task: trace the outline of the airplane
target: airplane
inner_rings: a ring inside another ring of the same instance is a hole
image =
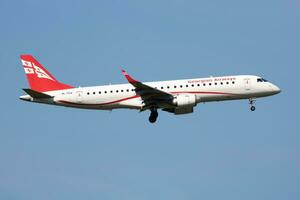
[[[277,94],[281,92],[280,88],[260,76],[248,75],[241,75],[190,79],[150,82],[141,82],[133,78],[124,70],[121,71],[129,83],[123,84],[108,85],[89,87],[76,87],[60,82],[51,74],[31,55],[21,55],[20,58],[25,71],[30,88],[22,89],[28,94],[20,96],[21,100],[37,103],[76,108],[101,110],[126,109],[135,109],[141,111],[150,110],[149,122],[156,123],[158,115],[158,110],[169,112],[178,115],[192,113],[196,104],[209,102],[248,99],[251,111],[255,111],[256,107],[254,105],[256,99]]]

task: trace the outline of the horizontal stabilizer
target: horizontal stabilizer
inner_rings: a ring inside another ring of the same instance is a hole
[[[33,98],[41,99],[48,98],[52,98],[52,96],[46,94],[30,89],[23,89],[25,92]]]

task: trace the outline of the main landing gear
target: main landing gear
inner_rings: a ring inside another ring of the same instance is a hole
[[[251,111],[255,111],[256,109],[255,105],[254,107],[255,100],[251,98],[249,99],[250,109]]]
[[[151,113],[149,117],[149,122],[151,123],[155,123],[157,119],[158,115],[157,109],[156,108],[152,108],[151,111]]]

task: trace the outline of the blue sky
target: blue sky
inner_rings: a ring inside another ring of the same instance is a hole
[[[300,4],[297,0],[210,1],[163,1],[43,1],[31,0],[27,1],[1,0],[0,5],[0,65],[2,69],[0,82],[2,86],[0,140],[0,199],[101,199],[160,200],[203,199],[211,200],[220,199],[295,200],[300,198],[300,152],[299,107],[300,25]],[[278,85],[283,91],[280,95],[258,100],[256,113],[249,112],[248,101],[199,104],[192,115],[176,116],[161,112],[157,124],[148,124],[148,112],[140,113],[128,110],[117,110],[113,112],[80,110],[34,104],[20,101],[18,97],[23,93],[21,89],[28,86],[19,58],[22,53],[32,54],[61,81],[77,86],[84,86],[126,82],[120,72],[123,67],[136,78],[145,81],[239,74],[251,74],[260,75]]]

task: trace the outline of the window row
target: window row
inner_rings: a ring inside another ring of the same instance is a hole
[[[202,85],[200,84],[192,84],[190,85],[186,84],[188,85],[183,86],[185,85],[181,85],[177,86],[175,85],[173,86],[176,90],[176,88],[188,88],[189,86],[194,87],[199,87]],[[135,91],[135,89],[129,89],[123,90],[123,89],[121,90],[115,90],[116,93],[122,92],[126,92]],[[207,86],[218,85],[218,82],[213,83],[215,84],[211,83],[203,83],[202,86]],[[231,83],[229,82],[219,82],[219,85],[228,85]],[[114,93],[114,91],[112,90],[108,91],[104,91],[103,93],[107,94],[108,93]],[[87,92],[87,95],[94,94],[95,96],[96,92]],[[166,86],[167,90],[168,89],[172,88],[170,86]],[[102,94],[101,90],[100,92],[99,90],[98,94]],[[233,84],[235,84],[235,81],[230,82]],[[161,88],[160,86],[160,89],[164,89],[163,85]],[[158,87],[155,87],[155,89],[158,89]]]
[[[130,89],[122,90],[124,89],[120,90],[117,90],[115,91],[116,93],[123,92],[135,91],[135,89]],[[105,92],[102,92],[106,94],[110,92],[111,93],[115,92],[112,90],[108,91],[103,91]],[[87,95],[94,94],[95,96],[96,92],[87,92]],[[101,90],[100,92],[99,90],[98,94],[102,94]]]
[[[207,86],[218,85],[218,82],[213,83],[215,84],[211,83],[203,83],[202,86]],[[228,85],[231,83],[229,82],[220,82],[219,85]],[[202,85],[200,84],[192,84],[189,86],[194,87],[199,87]],[[183,86],[185,85],[181,85],[178,87],[182,88],[184,87],[188,88],[189,87],[188,83],[187,85]],[[235,84],[235,81],[230,82],[233,84]],[[170,89],[170,86],[165,87],[168,89]],[[164,89],[164,87],[160,87],[160,89]],[[177,87],[175,84],[174,88],[178,88]],[[155,87],[156,89],[158,88],[156,87]]]

